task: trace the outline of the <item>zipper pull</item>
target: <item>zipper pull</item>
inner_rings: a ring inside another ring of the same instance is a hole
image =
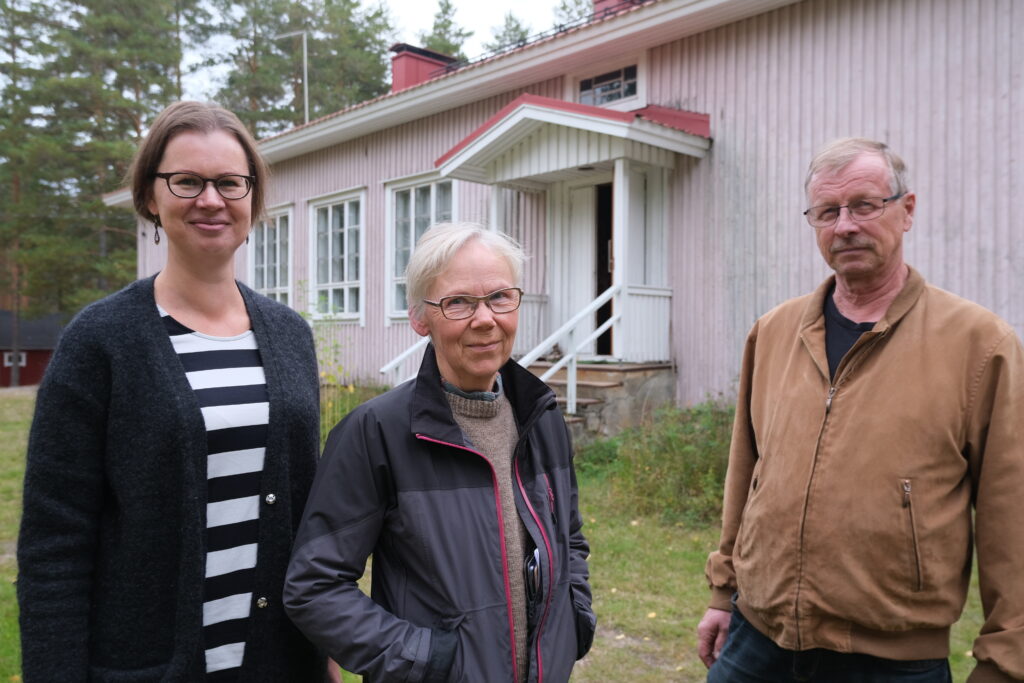
[[[831,386],[826,400],[826,413],[827,415],[830,411],[833,397],[837,390],[835,386]]]
[[[911,502],[911,484],[910,480],[903,480],[902,484],[903,490],[903,502],[902,506],[905,508],[909,507]]]

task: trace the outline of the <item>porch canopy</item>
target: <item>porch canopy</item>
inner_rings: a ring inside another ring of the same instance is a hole
[[[709,115],[651,105],[627,113],[524,93],[511,102],[435,162],[442,175],[479,183],[529,191],[541,191],[550,183],[571,180],[602,171],[612,171],[616,159],[670,169],[674,168],[676,153],[702,158],[710,147]]]

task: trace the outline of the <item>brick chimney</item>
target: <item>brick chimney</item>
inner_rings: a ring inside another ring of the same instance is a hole
[[[392,94],[419,84],[436,76],[439,70],[456,61],[456,58],[424,48],[418,47],[403,43],[397,43],[389,49],[394,53],[392,60]]]

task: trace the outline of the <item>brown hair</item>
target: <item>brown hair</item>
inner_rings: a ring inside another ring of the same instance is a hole
[[[235,136],[248,158],[249,174],[255,178],[251,194],[252,218],[254,223],[264,215],[269,167],[259,151],[255,140],[235,114],[214,104],[192,101],[180,101],[167,106],[153,122],[149,132],[138,148],[128,172],[127,183],[131,187],[135,211],[144,219],[152,221],[157,218],[147,208],[153,197],[153,180],[167,145],[173,137],[183,132],[211,133],[217,131],[225,131]]]
[[[896,194],[907,193],[909,183],[908,172],[905,162],[884,143],[866,138],[850,137],[835,140],[827,144],[819,150],[810,164],[805,179],[805,193],[815,176],[822,172],[835,172],[846,166],[862,154],[875,154],[885,161],[891,172],[891,193]]]

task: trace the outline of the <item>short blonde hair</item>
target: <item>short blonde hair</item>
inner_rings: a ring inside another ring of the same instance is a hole
[[[909,186],[909,175],[905,162],[884,143],[860,137],[849,137],[835,140],[827,144],[820,149],[810,163],[805,180],[805,193],[807,192],[812,181],[820,173],[838,171],[863,154],[874,154],[882,158],[890,168],[891,176],[890,184],[892,195],[907,193]]]
[[[410,315],[420,318],[424,308],[423,301],[437,277],[446,269],[457,252],[470,241],[475,239],[505,259],[511,269],[515,285],[520,282],[525,255],[520,245],[512,238],[501,232],[489,230],[477,223],[466,222],[435,224],[426,231],[417,243],[406,269],[407,299]]]

